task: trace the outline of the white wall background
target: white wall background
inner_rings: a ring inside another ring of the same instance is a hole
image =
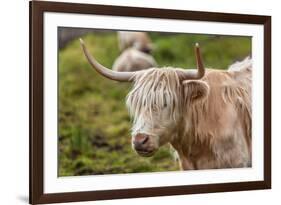
[[[0,45],[0,67],[1,71],[0,78],[0,127],[1,131],[0,156],[0,204],[14,205],[23,204],[27,204],[28,196],[28,78],[28,60],[29,56],[28,49],[28,1],[20,0],[10,0],[2,2],[0,9],[1,18]],[[195,10],[257,14],[272,15],[273,19],[273,53],[272,57],[273,81],[273,114],[272,132],[273,141],[272,145],[273,165],[273,189],[264,191],[254,191],[227,193],[204,194],[180,196],[161,197],[117,200],[94,202],[98,205],[112,204],[117,205],[164,204],[189,204],[193,205],[201,204],[218,205],[225,204],[232,205],[243,204],[246,202],[253,204],[276,204],[280,203],[281,186],[281,165],[280,161],[281,151],[281,141],[278,118],[281,113],[281,91],[281,80],[279,80],[281,73],[281,67],[277,67],[280,53],[281,39],[281,7],[278,0],[197,0],[195,1],[181,0],[84,0],[78,2],[83,2],[100,4],[166,8],[173,9]],[[83,203],[69,203],[72,204],[93,204],[93,202],[85,202]]]

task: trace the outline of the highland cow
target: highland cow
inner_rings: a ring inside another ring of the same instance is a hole
[[[170,67],[162,68],[152,68],[145,70],[130,72],[118,72],[107,68],[98,63],[90,54],[81,40],[83,50],[89,62],[96,71],[105,77],[112,80],[123,82],[133,82],[133,87],[127,97],[127,106],[133,119],[132,136],[132,146],[139,155],[147,157],[152,155],[162,146],[168,143],[176,150],[180,160],[181,168],[185,170],[198,169],[227,168],[247,167],[251,165],[251,121],[252,117],[251,110],[251,80],[252,62],[250,58],[246,58],[244,61],[235,64],[225,71],[213,69],[205,69],[201,56],[199,46],[195,47],[197,70],[183,69]]]

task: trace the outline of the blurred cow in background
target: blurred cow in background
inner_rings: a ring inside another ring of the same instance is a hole
[[[131,47],[148,54],[153,50],[153,45],[149,36],[146,32],[132,32],[124,31],[120,31],[118,32],[119,46],[120,50],[123,51],[126,49]]]
[[[150,54],[152,50],[152,44],[150,39],[147,33],[143,32],[134,32],[120,31],[116,34],[118,34],[119,43],[119,47],[122,53],[121,54],[115,61],[113,65],[113,70],[122,72],[127,71],[134,71],[143,70],[157,66],[157,64],[153,57]]]
[[[251,122],[252,118],[251,103],[252,60],[248,58],[241,62],[233,65],[226,71],[211,69],[206,70],[203,64],[198,44],[195,49],[197,66],[197,70],[189,70],[169,67],[160,69],[154,68],[133,72],[119,72],[108,69],[98,63],[89,53],[81,39],[82,49],[89,62],[95,69],[99,73],[109,79],[122,82],[134,82],[133,88],[127,96],[127,105],[131,115],[134,118],[132,132],[132,143],[133,147],[138,154],[142,156],[151,156],[164,144],[170,143],[177,152],[180,160],[180,164],[183,170],[198,169],[226,168],[251,167],[251,153],[252,135],[251,131],[252,127]]]
[[[112,69],[116,71],[135,71],[142,70],[157,66],[157,64],[152,56],[135,49],[136,48],[127,48],[127,49],[123,51],[123,52],[115,61]]]

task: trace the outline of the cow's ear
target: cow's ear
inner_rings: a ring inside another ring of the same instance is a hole
[[[199,80],[186,80],[188,81],[183,81],[184,93],[185,96],[184,96],[187,101],[191,101],[195,102],[196,101],[200,101],[204,99],[208,96],[209,92],[209,86],[206,82]]]

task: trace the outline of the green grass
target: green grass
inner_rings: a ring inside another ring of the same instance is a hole
[[[97,74],[89,65],[84,57],[78,39],[73,41],[65,48],[59,51],[59,176],[129,173],[179,170],[179,166],[174,160],[168,145],[164,146],[152,158],[143,158],[137,155],[131,147],[131,141],[130,134],[131,122],[125,106],[125,99],[126,95],[130,89],[131,84],[114,82],[104,78]],[[151,38],[155,45],[155,49],[153,54],[159,66],[170,66],[186,68],[195,68],[195,61],[193,47],[196,42],[200,43],[204,60],[206,66],[224,69],[234,61],[243,58],[249,54],[251,49],[251,39],[246,37],[223,37],[203,35],[189,35],[185,34],[163,35],[156,33],[151,33]],[[115,59],[119,54],[116,34],[112,32],[102,33],[89,34],[83,38],[93,55],[105,66],[111,67]]]

